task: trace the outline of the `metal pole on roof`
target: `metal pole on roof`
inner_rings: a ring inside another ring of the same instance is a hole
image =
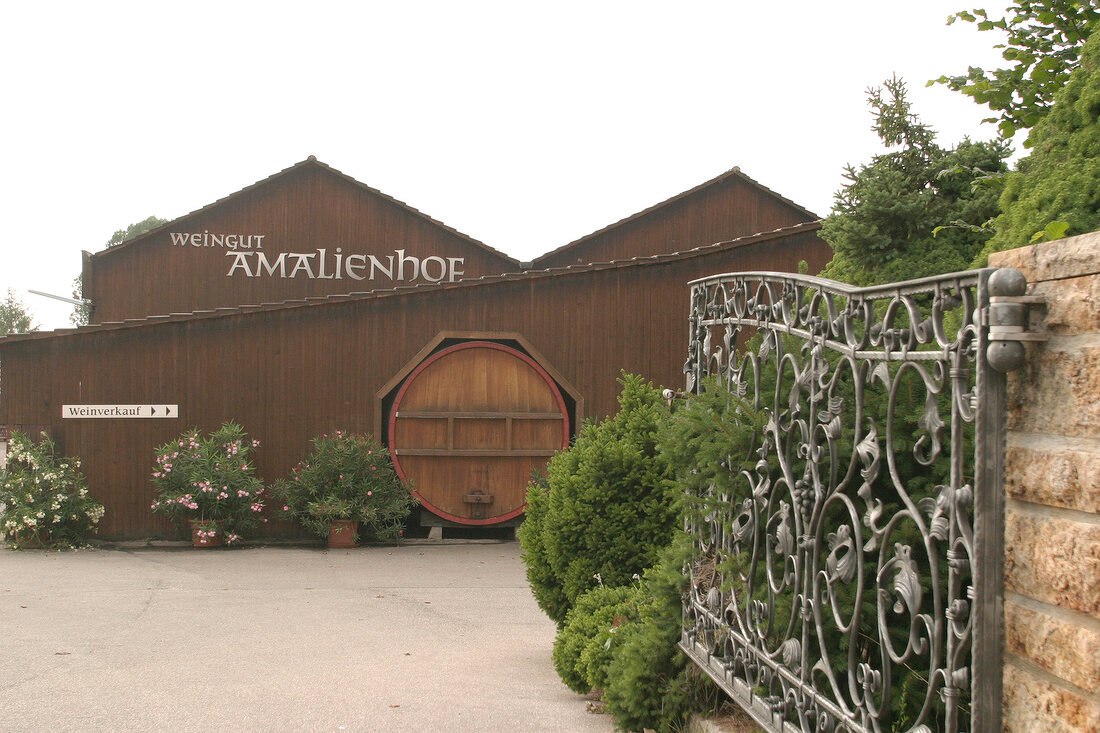
[[[27,292],[33,294],[61,301],[74,305],[91,305],[91,300],[81,299],[80,300],[68,297],[51,294],[34,290],[28,289]]]

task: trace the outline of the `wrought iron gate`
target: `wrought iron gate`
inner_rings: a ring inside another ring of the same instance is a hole
[[[818,278],[776,273],[741,273],[716,276],[692,282],[687,390],[726,389],[741,408],[759,411],[762,424],[754,468],[739,471],[739,489],[728,494],[712,486],[708,496],[697,496],[687,522],[694,544],[681,648],[763,726],[776,731],[1000,731],[1003,628],[1003,550],[1004,372],[1021,364],[1027,332],[1026,282],[1018,271],[987,269],[871,288],[855,288]]]

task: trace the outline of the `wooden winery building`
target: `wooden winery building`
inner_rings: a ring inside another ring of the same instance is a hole
[[[9,430],[49,434],[64,454],[81,457],[90,492],[107,508],[98,534],[102,539],[176,538],[178,530],[151,510],[153,449],[194,426],[206,432],[231,419],[262,443],[256,454],[259,473],[268,483],[285,476],[308,451],[311,437],[336,430],[373,434],[389,446],[399,473],[410,481],[421,501],[420,525],[500,525],[520,521],[529,474],[568,444],[584,417],[601,418],[615,411],[621,371],[639,374],[659,385],[680,386],[687,345],[688,281],[731,270],[819,271],[830,257],[815,215],[734,170],[525,264],[311,158],[139,237],[83,258],[83,284],[94,311],[87,327],[0,337],[0,439]],[[65,407],[90,405],[175,405],[179,413],[167,419],[101,419]],[[297,536],[301,530],[280,521],[263,525],[268,536]]]

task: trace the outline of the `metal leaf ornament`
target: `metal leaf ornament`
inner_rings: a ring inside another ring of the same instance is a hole
[[[895,555],[891,562],[896,568],[893,586],[897,599],[893,606],[894,613],[901,613],[907,609],[910,615],[915,615],[920,607],[921,592],[917,567],[911,556],[911,550],[909,546],[898,543],[895,547]]]
[[[934,393],[929,392],[926,397],[925,410],[918,422],[918,427],[927,432],[915,442],[913,449],[914,458],[923,465],[930,465],[941,452],[942,442],[942,435],[945,423],[940,416]],[[927,455],[924,455],[923,445],[930,442]]]
[[[848,584],[854,579],[857,565],[854,543],[849,525],[841,525],[836,532],[830,533],[827,537],[830,553],[826,560],[826,568],[830,581],[840,578],[843,583]]]
[[[795,536],[790,525],[790,506],[785,502],[780,502],[780,523],[776,530],[776,553],[785,556],[789,556],[793,553],[795,545]]]
[[[947,541],[949,534],[950,505],[952,500],[953,491],[947,485],[937,485],[934,490],[936,497],[925,497],[918,502],[918,508],[929,517],[929,535],[942,541]]]
[[[712,336],[711,329],[707,327],[704,337],[702,345],[701,362],[709,370],[712,351]]]
[[[750,499],[745,499],[741,505],[741,510],[735,518],[731,527],[731,536],[735,543],[739,545],[744,544],[751,540],[754,532],[753,511],[753,501]]]
[[[883,506],[881,501],[873,496],[873,486],[879,474],[881,459],[881,448],[877,439],[877,430],[874,422],[869,420],[869,429],[867,434],[855,447],[855,453],[863,465],[860,474],[864,481],[856,492],[868,507],[863,518],[864,524],[875,532],[864,547],[864,551],[872,551],[877,548],[878,520],[883,514]]]
[[[762,339],[758,352],[759,356],[762,360],[766,361],[771,353],[775,345],[775,333],[769,330]]]
[[[713,613],[718,614],[722,604],[721,591],[716,587],[712,587],[707,591],[706,602],[707,608]]]
[[[828,401],[828,409],[819,413],[819,421],[825,425],[824,430],[827,439],[831,440],[835,440],[839,438],[842,432],[842,425],[840,417],[842,411],[843,399],[839,397],[831,397]]]

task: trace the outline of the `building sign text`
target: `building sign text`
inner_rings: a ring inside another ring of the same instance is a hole
[[[275,252],[263,249],[265,234],[219,234],[205,231],[196,233],[170,232],[172,247],[221,248],[230,260],[226,276],[257,278],[265,277],[287,279],[300,278],[322,280],[369,280],[384,279],[400,282],[411,282],[420,279],[433,283],[454,282],[464,276],[464,257],[414,256],[400,248],[380,257],[373,254],[345,253],[342,247],[316,249],[311,252]]]

